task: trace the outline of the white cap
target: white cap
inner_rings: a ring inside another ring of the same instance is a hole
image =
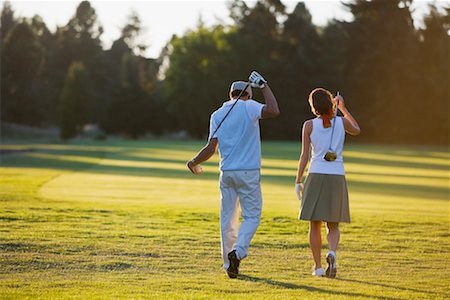
[[[241,81],[236,81],[232,83],[230,89],[230,93],[236,90],[240,90],[241,91],[245,89],[245,91],[249,94],[249,98],[253,97],[252,96],[252,91],[251,87],[247,82]]]

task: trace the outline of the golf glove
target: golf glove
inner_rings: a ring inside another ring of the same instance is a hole
[[[252,71],[249,77],[249,82],[251,87],[258,88],[264,88],[264,87],[267,82],[258,72],[254,71]]]
[[[301,202],[302,198],[303,184],[304,183],[296,183],[295,185],[295,189],[298,200],[300,200]]]

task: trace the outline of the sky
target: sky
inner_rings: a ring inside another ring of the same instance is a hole
[[[124,26],[128,17],[133,10],[137,12],[144,26],[145,30],[141,38],[148,47],[146,55],[150,57],[157,57],[164,46],[169,40],[173,34],[182,35],[186,30],[196,28],[200,15],[205,25],[213,25],[219,22],[227,24],[231,22],[225,0],[204,0],[200,1],[186,0],[154,0],[140,1],[90,0],[91,4],[96,11],[100,23],[104,29],[102,40],[105,48],[109,48],[112,42],[120,36],[120,28]],[[31,17],[37,14],[41,16],[52,32],[59,26],[64,26],[74,14],[80,1],[69,1],[63,0],[51,1],[30,0],[26,1],[16,0],[10,2],[17,16],[24,17]],[[320,26],[326,25],[327,21],[333,18],[341,20],[351,20],[351,14],[347,12],[339,0],[299,1],[304,2],[312,15],[313,22]],[[441,6],[450,5],[450,0],[416,0],[414,6],[415,11],[413,16],[419,27],[422,14],[427,13],[427,6],[429,2],[434,2]],[[282,0],[288,12],[292,11],[298,1]],[[253,6],[256,1],[245,1],[249,6]]]

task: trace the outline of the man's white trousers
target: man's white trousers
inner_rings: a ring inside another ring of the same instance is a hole
[[[221,228],[221,232],[222,254],[224,262],[224,268],[227,269],[229,265],[228,253],[236,249],[238,259],[243,259],[248,255],[248,251],[251,240],[260,224],[262,207],[262,198],[260,182],[260,169],[255,170],[227,171],[222,171],[220,178],[221,202],[220,220]],[[239,203],[242,211],[242,222],[239,227]]]

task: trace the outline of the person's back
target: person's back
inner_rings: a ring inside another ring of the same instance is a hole
[[[322,88],[316,88],[310,94],[308,100],[312,111],[318,118],[305,121],[303,125],[302,138],[302,151],[298,166],[296,181],[296,194],[301,203],[299,219],[310,221],[309,239],[315,265],[312,275],[317,276],[326,276],[330,278],[335,278],[337,272],[336,251],[340,236],[339,222],[350,222],[350,216],[347,186],[345,176],[342,154],[346,132],[355,135],[359,134],[360,130],[359,126],[344,105],[344,100],[339,94],[335,97],[328,91]],[[321,250],[322,246],[321,227],[322,221],[327,223],[327,238],[330,249],[326,255],[327,267],[326,271],[322,268],[321,259]],[[310,151],[312,156],[307,178],[304,187],[302,182],[304,172],[310,158]],[[337,107],[343,113],[343,117],[337,117]]]
[[[230,101],[225,102],[222,107],[215,111],[210,117],[210,132],[207,144],[187,165],[191,172],[197,174],[202,173],[199,164],[210,158],[215,152],[218,146],[221,159],[220,168],[221,172],[220,179],[221,203],[220,217],[221,229],[222,255],[224,262],[224,267],[230,278],[236,278],[239,271],[239,262],[247,256],[250,243],[260,223],[262,206],[262,197],[260,183],[261,152],[259,119],[276,117],[279,113],[278,105],[276,99],[264,78],[256,72],[252,72],[249,78],[249,82],[237,81],[233,82],[230,88]],[[266,104],[251,100],[252,91],[250,86],[260,88],[264,97]],[[242,221],[239,227],[239,205],[242,210]]]
[[[336,116],[331,121],[332,127],[325,128],[323,125],[323,120],[319,117],[312,119],[311,146],[311,160],[308,174],[312,173],[327,174],[345,175],[342,152],[343,152],[345,137],[345,130],[342,118]],[[338,155],[334,161],[326,161],[324,158],[326,154],[331,148]]]
[[[251,170],[260,169],[261,165],[261,149],[259,120],[261,117],[262,104],[253,100],[238,100],[234,99],[224,103],[223,106],[214,112],[211,117],[211,123],[213,128],[217,126],[229,111],[231,107],[235,104],[232,110],[222,124],[220,130],[218,130],[214,137],[218,139],[218,146],[220,154],[220,170],[224,171],[237,170]]]

